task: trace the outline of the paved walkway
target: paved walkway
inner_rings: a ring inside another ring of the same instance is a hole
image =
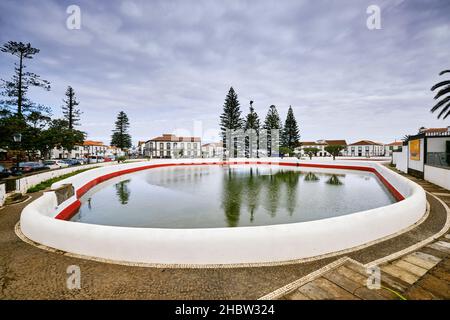
[[[369,275],[366,267],[354,260],[347,258],[343,258],[305,277],[299,279],[267,295],[263,299],[313,300],[320,299],[350,299],[354,300],[367,299],[371,300],[402,299],[450,299],[450,234],[447,233],[429,244],[399,258],[379,265],[380,271],[381,286],[377,289],[368,289],[367,282]],[[450,207],[450,191],[439,187],[428,182],[406,175],[410,179],[421,185],[425,190],[438,197]]]
[[[286,285],[328,267],[329,274],[317,276],[320,281],[313,282],[311,278],[308,286],[298,291],[297,296],[284,294],[283,298],[335,298],[341,294],[354,298],[367,298],[375,294],[387,299],[399,297],[392,292],[385,290],[378,292],[368,291],[361,287],[367,277],[358,267],[410,246],[438,232],[443,226],[446,220],[446,212],[436,199],[429,196],[431,208],[429,216],[416,228],[399,236],[347,254],[313,261],[299,262],[278,266],[246,268],[242,267],[210,269],[156,268],[136,267],[98,262],[71,257],[62,252],[55,253],[43,250],[22,241],[14,234],[14,228],[19,219],[21,210],[29,202],[9,206],[0,210],[0,299],[257,299]],[[429,254],[433,257],[423,256],[404,258],[402,263],[390,263],[382,266],[382,277],[383,285],[398,292],[407,298],[448,297],[448,270],[449,266],[447,246],[449,239],[444,237],[433,245],[419,250],[422,254]],[[66,286],[67,275],[66,270],[69,265],[78,265],[81,270],[81,290],[68,290]],[[438,196],[450,205],[450,196],[448,191],[424,184],[424,187],[432,192],[446,194]],[[423,277],[418,275],[429,269]],[[38,197],[41,193],[35,193],[33,199]],[[321,288],[313,293],[311,288]],[[430,264],[437,262],[434,267]]]

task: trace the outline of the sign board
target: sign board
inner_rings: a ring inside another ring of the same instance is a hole
[[[418,140],[411,140],[409,143],[410,160],[413,160],[420,161],[420,139],[416,139]]]

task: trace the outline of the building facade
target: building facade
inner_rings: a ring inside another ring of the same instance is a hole
[[[398,170],[431,182],[446,189],[450,190],[450,127],[445,128],[421,128],[418,134],[410,136],[403,142],[403,146],[401,150],[393,153],[392,160]]]
[[[218,142],[216,143],[210,143],[202,145],[201,149],[202,153],[202,157],[207,158],[223,158],[223,154],[224,150],[222,142]]]
[[[62,148],[58,148],[56,147],[50,150],[49,157],[52,159],[77,159],[84,158],[85,154],[85,151],[84,146],[74,146],[74,149],[69,152],[68,150]]]
[[[385,156],[392,156],[393,152],[401,151],[403,143],[401,142],[396,141],[385,145]]]
[[[356,157],[363,157],[384,156],[385,154],[385,148],[383,144],[375,142],[368,140],[362,140],[348,145],[346,153],[347,156]]]
[[[318,149],[316,156],[320,157],[324,157],[333,156],[325,150],[325,146],[326,147],[330,145],[339,145],[344,146],[344,150],[341,152],[343,156],[345,152],[345,148],[347,147],[347,143],[346,140],[318,140],[316,141],[304,141],[299,143],[301,143],[300,147],[295,148],[295,153],[299,154],[304,157],[307,157],[308,155],[305,151],[305,149],[313,148]]]
[[[85,140],[83,144],[85,157],[92,156],[106,156],[108,146],[104,145],[102,141]]]
[[[144,153],[145,157],[158,158],[200,158],[202,154],[201,151],[201,139],[198,137],[178,137],[173,134],[163,134],[163,135],[149,140],[145,142]]]

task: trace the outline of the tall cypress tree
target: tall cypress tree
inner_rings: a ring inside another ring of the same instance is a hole
[[[268,130],[273,129],[277,129],[281,130],[282,126],[280,118],[277,110],[275,105],[271,105],[265,119],[264,123],[263,128]]]
[[[300,138],[300,136],[298,126],[291,106],[290,105],[287,115],[283,131],[282,139],[282,143],[284,147],[290,148],[292,150],[296,147]]]
[[[222,137],[224,145],[224,151],[226,151],[226,136],[227,130],[237,130],[243,128],[243,121],[241,117],[241,113],[240,106],[237,95],[232,86],[229,90],[224,102],[223,111],[220,117],[220,126],[222,134]]]
[[[272,136],[274,135],[272,131],[275,130],[279,130],[279,134],[281,134],[282,128],[281,120],[275,105],[271,105],[265,119],[263,127],[266,131],[267,137],[267,148],[268,156],[271,156],[274,148],[273,147],[278,144],[278,138],[277,141],[272,141]]]
[[[121,111],[120,111],[117,117],[117,119],[115,123],[115,128],[112,135],[111,145],[123,149],[127,149],[131,147],[131,137],[129,133],[128,134],[129,124],[129,120],[125,112]]]
[[[62,108],[64,117],[67,121],[68,123],[68,127],[71,131],[74,127],[74,126],[79,125],[80,116],[81,114],[81,110],[76,107],[80,104],[79,103],[76,98],[74,89],[70,86],[68,86],[68,87],[65,94],[66,98],[65,100],[63,99],[64,104]]]
[[[259,151],[259,137],[260,121],[258,116],[253,107],[253,101],[250,101],[250,110],[245,120],[244,128],[246,132],[245,143],[245,153],[246,157],[253,156],[253,146],[257,147],[256,148],[256,156],[259,157],[258,149]],[[255,130],[251,134],[250,130]],[[256,143],[256,145],[253,144]]]
[[[251,101],[250,104],[250,110],[245,120],[245,124],[244,128],[245,130],[254,129],[257,133],[260,127],[260,122],[259,118],[252,105],[253,103],[253,101]]]

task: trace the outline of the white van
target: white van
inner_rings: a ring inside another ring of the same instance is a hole
[[[88,157],[88,162],[89,164],[94,163],[99,163],[104,162],[104,158],[103,156],[99,156],[93,155]]]

